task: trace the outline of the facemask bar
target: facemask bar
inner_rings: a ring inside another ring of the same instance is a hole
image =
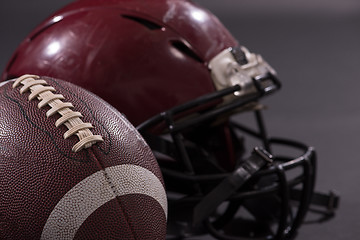
[[[191,126],[199,124],[210,119],[212,119],[219,115],[244,106],[249,103],[256,102],[262,97],[270,94],[281,88],[281,84],[275,75],[269,74],[252,79],[253,85],[257,90],[257,91],[251,94],[236,98],[230,103],[221,105],[214,109],[201,114],[201,116],[197,118],[175,123],[169,126],[170,132],[175,133]],[[203,105],[210,103],[215,100],[222,100],[226,97],[242,89],[240,85],[235,85],[219,91],[202,96],[194,100],[175,107],[159,114],[145,121],[136,127],[140,131],[144,131],[163,121],[170,122],[174,121],[176,115],[178,114],[197,107]],[[262,82],[270,82],[273,84],[264,86]]]
[[[300,157],[291,161],[291,165],[287,164],[281,167],[274,167],[264,170],[253,176],[254,179],[259,178],[264,175],[269,174],[277,174],[282,181],[281,181],[271,189],[269,188],[261,191],[247,192],[242,192],[233,196],[231,200],[241,200],[249,198],[268,194],[272,192],[275,194],[280,189],[282,189],[281,193],[283,194],[282,198],[284,202],[282,204],[283,208],[279,226],[276,235],[278,239],[282,239],[278,236],[289,236],[296,233],[295,231],[302,221],[308,208],[309,200],[313,191],[315,175],[315,169],[310,167],[315,165],[316,161],[314,151],[301,143],[280,139],[269,139],[266,137],[266,133],[262,118],[260,111],[255,111],[255,115],[257,119],[258,125],[263,126],[258,132],[244,126],[237,125],[236,127],[241,130],[262,140],[264,144],[269,148],[273,145],[280,144],[286,145],[304,150],[304,157]],[[290,203],[289,188],[292,186],[288,186],[284,178],[286,170],[291,167],[297,167],[301,165],[304,169],[304,177],[303,181],[291,183],[294,185],[303,184],[302,195],[301,194],[302,200],[292,223],[292,227],[288,227],[288,210]],[[220,181],[228,176],[228,174],[216,174],[212,176],[196,176],[193,168],[188,168],[188,172],[184,174],[173,172],[170,170],[162,169],[164,174],[169,174],[174,176],[180,180],[178,181],[192,181],[194,184],[211,180]],[[180,155],[188,158],[189,164],[191,167],[190,159],[186,152],[186,148],[182,140],[180,130],[184,128],[176,127],[176,122],[167,119],[169,133],[172,129],[176,129],[177,131],[173,133],[173,140],[178,152],[184,151]],[[195,206],[201,199],[201,197],[197,198],[187,198],[186,201],[192,201]],[[168,112],[160,115],[163,120],[166,120],[170,113]],[[211,223],[207,223],[210,231],[215,231],[211,227]],[[144,128],[138,128],[140,132],[144,133]],[[216,231],[217,233],[213,232],[212,234],[222,234]],[[307,178],[308,183],[304,183],[304,182]],[[221,239],[228,239],[223,236]],[[311,164],[306,163],[311,160]],[[154,149],[151,145],[152,145],[150,140],[150,146]],[[236,91],[236,88],[231,91]],[[180,139],[176,140],[177,136]],[[304,165],[310,165],[307,167]],[[188,108],[183,108],[184,110]]]
[[[161,113],[140,124],[137,128],[139,132],[144,133],[150,128],[162,122],[166,123],[168,132],[171,134],[177,149],[177,155],[179,155],[187,170],[190,174],[194,174],[191,162],[184,145],[182,139],[181,131],[197,125],[209,120],[212,120],[218,116],[232,111],[235,109],[242,107],[250,103],[258,101],[258,99],[266,95],[268,95],[279,89],[281,85],[278,79],[270,73],[265,74],[267,75],[257,77],[252,79],[253,87],[258,90],[250,94],[237,97],[232,102],[227,102],[209,110],[204,112],[198,116],[180,121],[175,120],[177,115],[202,105],[208,104],[216,100],[222,101],[236,92],[242,89],[240,85],[235,85],[219,91],[202,96],[197,99],[175,107],[167,111]]]
[[[215,117],[219,114],[225,113],[250,102],[256,101],[261,96],[268,94],[264,92],[245,98],[240,98],[229,107],[228,105],[223,105],[204,113],[208,117],[197,119],[188,119],[184,122],[177,122],[174,115],[217,99],[221,99],[225,96],[231,94],[240,88],[236,86],[211,94],[207,95],[193,101],[169,110],[160,114],[138,126],[137,128],[143,135],[153,150],[176,157],[181,161],[188,162],[186,173],[175,171],[170,169],[162,168],[163,176],[169,176],[179,181],[192,182],[196,189],[197,184],[212,181],[218,182],[227,177],[229,173],[222,173],[207,175],[196,175],[192,167],[190,157],[187,152],[187,148],[184,144],[181,131],[193,124],[198,124]],[[283,192],[287,197],[282,199],[289,199],[293,199],[292,188],[296,185],[302,185],[300,192],[300,197],[295,198],[300,203],[289,227],[287,218],[288,212],[284,210],[277,233],[277,236],[290,236],[295,235],[296,230],[303,220],[308,209],[314,188],[316,169],[316,158],[314,150],[302,143],[290,140],[278,138],[268,138],[267,135],[262,115],[260,110],[255,110],[254,113],[257,121],[258,131],[235,122],[231,123],[233,127],[262,141],[265,148],[270,149],[276,145],[282,145],[291,148],[303,150],[303,155],[295,159],[276,156],[279,160],[284,160],[280,168],[271,167],[254,174],[253,179],[261,178],[261,176],[273,174],[281,174],[287,170],[300,166],[303,170],[304,176],[300,179],[287,179],[287,183],[280,183],[270,188],[254,191],[242,191],[234,195],[231,200],[242,200],[250,198],[254,198],[271,193],[276,194],[280,188],[286,188],[291,190]],[[167,131],[171,134],[173,141],[170,143],[160,140],[161,137],[153,136],[147,131],[161,122],[166,122],[167,126]],[[200,202],[204,195],[201,195],[201,190],[199,190],[199,196],[189,196],[184,199],[168,199],[181,205],[183,203],[195,205]],[[330,201],[335,203],[331,208],[337,206],[338,200],[338,196],[334,196]],[[290,206],[289,200],[287,200],[282,205],[284,209]],[[168,144],[171,147],[163,147]],[[168,153],[173,151],[173,155]],[[323,203],[320,205],[327,205]]]
[[[253,239],[292,239],[297,234],[297,230],[304,218],[309,207],[314,189],[316,168],[316,155],[314,149],[301,143],[285,139],[273,138],[269,140],[270,145],[282,145],[303,150],[304,154],[298,158],[292,159],[283,159],[279,157],[284,163],[271,166],[267,169],[258,172],[253,175],[254,180],[273,174],[279,177],[278,183],[270,187],[252,191],[242,191],[235,194],[228,201],[238,202],[263,196],[267,194],[278,194],[282,200],[281,207],[281,214],[279,217],[279,221],[276,232],[272,235]],[[244,240],[250,238],[236,237],[227,235],[218,230],[210,220],[206,220],[206,225],[209,232],[218,239],[233,240]],[[302,185],[301,194],[301,199],[296,199],[299,201],[299,205],[295,214],[290,223],[288,217],[294,214],[290,213],[293,187],[298,185]],[[300,167],[302,169],[303,175],[301,178],[287,179],[286,171]],[[225,220],[221,220],[225,222],[229,221],[232,216]],[[236,211],[236,209],[232,209],[232,211]]]
[[[202,96],[197,99],[175,107],[159,114],[151,118],[137,126],[138,131],[142,134],[149,144],[152,150],[174,157],[183,163],[185,167],[185,172],[175,171],[171,169],[162,168],[163,175],[181,181],[192,182],[195,190],[199,193],[198,196],[188,196],[184,199],[168,199],[176,204],[189,203],[195,206],[204,197],[199,184],[206,182],[219,182],[230,175],[227,173],[222,173],[207,175],[197,175],[192,165],[191,157],[189,156],[187,146],[184,144],[182,132],[187,129],[193,128],[202,123],[206,122],[224,114],[228,114],[251,103],[255,103],[262,97],[270,94],[279,89],[281,85],[277,78],[273,75],[271,71],[268,71],[264,74],[255,76],[251,78],[252,86],[250,91],[246,91],[241,94],[239,94],[245,87],[238,84],[224,88],[213,93]],[[259,191],[242,191],[237,193],[232,196],[231,200],[241,200],[254,197],[257,197],[271,193],[276,194],[282,189],[283,207],[277,232],[273,234],[280,239],[286,236],[291,236],[295,234],[296,230],[301,223],[308,209],[314,187],[316,168],[316,159],[314,150],[301,143],[289,140],[283,139],[268,138],[262,116],[259,110],[254,111],[257,122],[258,131],[252,129],[242,125],[234,123],[233,126],[241,131],[261,140],[264,148],[270,151],[272,146],[277,144],[284,145],[293,148],[304,150],[304,155],[294,159],[289,159],[276,167],[271,167],[254,174],[253,179],[257,179],[266,174],[276,174],[280,180],[279,183],[270,188],[263,189]],[[302,185],[300,197],[300,204],[294,218],[289,225],[288,218],[291,195],[290,188],[298,184]],[[179,119],[176,117],[183,113],[190,112],[198,107],[215,102],[223,102],[205,111],[200,114],[193,117]],[[301,166],[303,168],[304,178],[287,182],[285,171],[292,168]],[[170,134],[172,141],[165,141],[159,136],[155,136],[151,133],[151,129],[162,123],[166,124],[165,131]],[[239,239],[237,238],[227,238],[223,236],[219,239]],[[216,230],[217,233],[213,232],[214,236],[221,233]],[[211,231],[211,222],[207,231]]]
[[[146,130],[162,121],[166,122],[168,131],[170,132],[173,139],[173,142],[180,157],[185,164],[188,172],[184,174],[172,172],[169,170],[163,169],[165,175],[167,174],[174,175],[181,180],[182,179],[188,181],[199,182],[213,180],[219,181],[227,176],[227,174],[222,174],[211,176],[196,176],[193,168],[192,167],[190,158],[187,153],[186,147],[183,142],[182,139],[181,131],[189,127],[194,126],[222,114],[243,106],[249,103],[257,100],[262,96],[266,95],[272,92],[274,88],[270,88],[271,92],[268,92],[264,89],[258,88],[262,90],[250,96],[243,96],[230,103],[222,105],[218,108],[212,109],[204,113],[197,118],[192,119],[188,119],[182,122],[178,122],[174,120],[176,114],[183,112],[200,105],[205,104],[217,99],[221,99],[225,96],[230,95],[239,90],[240,86],[234,86],[202,97],[196,100],[174,108],[160,114],[138,126],[138,129],[145,137],[148,141]],[[243,126],[238,125],[238,128],[252,134],[261,139],[262,139],[266,148],[270,148],[270,142],[267,137],[261,114],[259,111],[255,111],[257,120],[260,127],[260,132],[256,132]],[[277,79],[272,76],[268,76],[276,83]],[[152,145],[150,140],[149,143],[153,150],[157,150]],[[194,199],[195,203],[201,199]],[[280,171],[273,168],[271,171]],[[274,84],[275,86],[279,86],[279,84]]]

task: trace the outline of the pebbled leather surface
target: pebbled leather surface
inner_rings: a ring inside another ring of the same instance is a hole
[[[79,140],[75,135],[65,140],[62,136],[67,129],[65,126],[55,127],[55,121],[61,116],[57,114],[46,119],[47,107],[37,108],[38,100],[27,101],[28,93],[20,94],[19,88],[13,89],[10,82],[0,86],[0,184],[1,188],[0,201],[0,239],[40,239],[51,214],[55,224],[49,223],[48,235],[43,235],[44,238],[108,239],[164,239],[166,230],[166,199],[163,180],[157,163],[146,143],[132,125],[116,110],[104,101],[87,91],[68,82],[42,77],[57,90],[56,94],[63,94],[66,101],[74,104],[73,110],[83,113],[83,122],[90,122],[94,127],[92,133],[102,135],[104,142],[96,144],[77,153],[71,151],[72,146]],[[138,171],[115,171],[112,167],[125,166]],[[124,184],[124,180],[129,182],[133,184]],[[124,186],[117,186],[120,182]]]

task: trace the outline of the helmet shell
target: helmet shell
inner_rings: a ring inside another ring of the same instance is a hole
[[[83,87],[100,96],[126,115],[131,122],[136,125],[156,114],[205,94],[215,91],[214,85],[208,68],[208,62],[223,49],[237,45],[237,42],[213,14],[190,1],[166,0],[145,1],[113,0],[78,0],[58,11],[43,22],[20,44],[2,75],[2,80],[13,78],[28,73],[64,79]]]

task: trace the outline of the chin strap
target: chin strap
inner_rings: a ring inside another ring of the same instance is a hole
[[[311,206],[315,206],[322,207],[321,209],[308,209],[311,211],[326,215],[323,218],[319,219],[319,223],[322,219],[326,220],[328,217],[332,217],[335,213],[336,208],[337,209],[339,205],[340,199],[339,195],[333,191],[329,191],[329,193],[315,192],[313,192],[311,202]],[[291,197],[291,199],[296,201],[300,200],[301,196],[301,190],[297,189],[292,189],[290,193]]]
[[[272,156],[268,152],[261,148],[256,147],[249,158],[245,160],[243,164],[240,165],[231,175],[226,178],[209,193],[202,199],[202,201],[195,206],[193,218],[193,223],[195,226],[201,223],[213,213],[220,203],[227,199],[250,179],[255,173],[268,164],[272,164]]]

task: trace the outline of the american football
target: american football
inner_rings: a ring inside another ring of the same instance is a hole
[[[71,83],[47,77],[41,77],[34,75],[25,75],[18,78],[1,83],[0,88],[0,181],[1,188],[0,201],[0,239],[164,239],[166,232],[167,202],[162,175],[151,150],[140,135],[124,116],[99,97]]]

